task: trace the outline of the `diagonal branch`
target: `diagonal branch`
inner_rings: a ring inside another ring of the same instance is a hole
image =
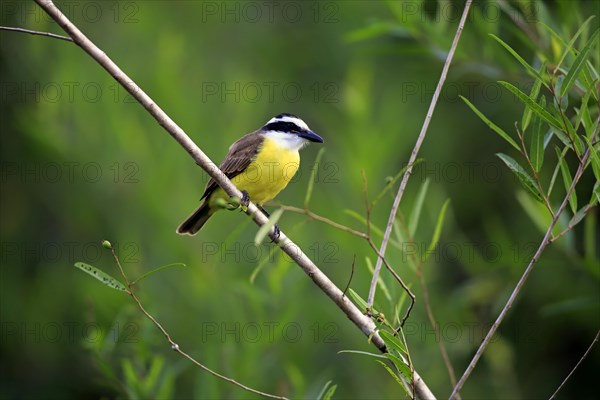
[[[229,196],[241,197],[241,193],[235,186],[174,121],[101,50],[92,42],[55,6],[51,0],[35,0],[68,34],[74,42],[92,57],[100,65],[140,103],[173,138],[187,151],[197,164],[207,172]],[[347,316],[370,340],[382,353],[387,351],[385,344],[378,333],[374,322],[360,311],[343,293],[309,258],[303,251],[282,232],[278,237],[271,235],[277,245],[294,260],[313,281]],[[415,370],[414,377],[416,393],[420,398],[429,399],[436,398]],[[258,225],[264,225],[269,219],[251,202],[246,211]]]
[[[423,125],[408,162],[408,167],[405,172],[391,210],[386,229],[379,253],[385,255],[386,250],[400,202],[406,187],[419,151],[424,139],[435,108],[446,78],[449,68],[459,41],[472,1],[473,0],[467,0],[452,44],[447,57],[437,86],[432,99]],[[379,276],[383,260],[380,255],[377,260],[368,296],[368,305],[372,307]]]
[[[568,203],[569,199],[582,175],[590,155],[591,148],[588,147],[581,160],[572,182],[564,198],[562,203],[556,212],[537,250],[517,283],[505,305],[483,340],[470,363],[450,395],[450,399],[454,399],[472,372],[483,353],[511,308],[529,276],[544,250],[551,243],[552,237],[552,232],[562,213]],[[600,118],[596,125],[596,128],[591,138],[591,142],[595,139],[599,132],[600,126]]]

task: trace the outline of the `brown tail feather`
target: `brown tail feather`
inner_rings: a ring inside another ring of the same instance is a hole
[[[199,206],[200,207],[178,227],[176,233],[183,235],[195,235],[202,227],[213,214],[214,212],[209,207],[206,201]]]

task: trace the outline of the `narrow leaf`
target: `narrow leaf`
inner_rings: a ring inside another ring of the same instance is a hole
[[[600,153],[598,149],[598,145],[594,146],[591,142],[589,138],[583,137],[587,144],[589,148],[590,154],[590,161],[594,175],[597,181],[600,181]]]
[[[579,223],[586,215],[589,210],[588,206],[585,206],[575,213],[571,219],[568,224],[569,227],[573,227]]]
[[[409,391],[409,390],[395,372],[384,362],[377,360],[376,361],[378,362],[387,370],[390,375],[392,375],[398,384],[403,387],[406,393],[410,396],[412,395]]]
[[[531,99],[536,100],[539,94],[542,82],[541,79],[536,79],[529,96]],[[522,128],[524,132],[527,128],[531,118],[532,112],[530,108],[526,107],[523,115],[522,122]],[[540,75],[546,67],[544,63],[540,68]]]
[[[535,182],[531,176],[513,159],[510,156],[500,153],[495,154],[502,160],[517,177],[522,186],[536,199],[540,202],[544,203],[543,197],[540,192]]]
[[[530,156],[531,162],[535,171],[539,172],[542,166],[544,157],[544,140],[543,123],[540,118],[534,116],[532,126],[532,134],[530,146]],[[542,100],[542,107],[545,103],[545,100]]]
[[[406,349],[399,339],[399,338],[393,335],[389,332],[385,330],[379,330],[378,332],[381,337],[384,341],[388,349],[392,349],[396,351],[400,354],[406,354],[408,353]]]
[[[350,296],[363,312],[367,310],[368,308],[368,303],[357,293],[351,288],[349,288],[348,292]]]
[[[367,225],[367,221],[365,217],[357,213],[356,211],[348,209],[345,209],[343,212],[352,217],[366,226]],[[372,223],[371,224],[371,232],[376,235],[380,237],[383,237],[383,231]]]
[[[546,206],[535,200],[529,193],[524,190],[519,189],[516,194],[516,197],[523,209],[528,216],[535,227],[543,234],[551,223],[552,221],[552,216]],[[561,230],[557,223],[553,230],[553,234],[556,234]]]
[[[363,312],[369,309],[368,304],[360,295],[351,288],[350,289],[349,287],[348,292],[350,296],[355,302]],[[378,314],[379,312],[373,307],[371,307],[370,310],[372,314]]]
[[[548,198],[549,198],[553,190],[556,179],[558,175],[558,173],[560,169],[561,161],[564,157],[569,148],[565,147],[561,153],[558,158],[557,164],[556,165],[549,185],[548,192]]]
[[[540,73],[528,63],[513,49],[505,42],[501,39],[495,35],[490,33],[489,35],[504,47],[520,64],[524,66],[527,71],[541,82],[544,81]]]
[[[399,371],[404,377],[407,381],[410,381],[412,376],[412,372],[409,365],[406,364],[403,360],[398,357],[394,355],[389,353],[385,353],[384,355],[397,367]]]
[[[314,186],[315,178],[320,164],[320,160],[325,150],[325,147],[321,147],[317,155],[314,163],[311,170],[310,178],[308,182],[308,185],[305,197],[304,204],[305,208],[308,208],[308,205],[311,198]]]
[[[386,357],[384,355],[373,353],[363,351],[353,350],[341,350],[337,352],[339,353],[337,354],[347,353],[364,355],[376,358],[379,358],[386,359]]]
[[[593,206],[600,202],[600,181],[597,181],[594,186],[592,192],[592,196],[589,203],[591,207],[592,206]]]
[[[256,278],[261,271],[267,263],[274,259],[274,254],[276,247],[272,246],[269,249],[267,256],[263,257],[262,258],[252,272],[250,276],[249,280],[251,284],[254,284]]]
[[[372,206],[374,206],[396,183],[404,174],[408,168],[410,166],[408,165],[407,165],[401,169],[398,173],[387,182],[385,186],[375,198],[372,202]],[[423,159],[418,159],[412,164],[413,168],[415,166],[423,161]]]
[[[158,267],[150,271],[143,274],[132,282],[131,283],[132,286],[138,283],[142,280],[148,277],[153,274],[166,269],[174,267],[186,267],[186,264],[182,263],[174,263],[159,267]]]
[[[337,385],[330,385],[332,384],[332,380],[328,380],[320,392],[317,397],[317,399],[322,400],[330,400],[335,392],[337,388]]]
[[[444,203],[439,214],[431,241],[428,247],[424,256],[423,262],[425,262],[429,256],[433,251],[439,240],[441,233],[445,216],[448,206],[450,202],[450,199],[447,199]]]
[[[98,280],[107,286],[119,291],[129,292],[125,285],[113,277],[99,269],[88,264],[81,262],[75,262],[74,266]]]
[[[473,105],[469,100],[462,96],[459,96],[472,110],[481,120],[504,139],[516,149],[520,152],[520,149],[516,142],[504,131],[490,120]]]
[[[337,388],[337,385],[332,385],[323,396],[322,400],[330,400],[335,393]]]
[[[254,242],[256,246],[259,246],[275,225],[278,221],[282,215],[284,210],[280,208],[273,212],[266,223],[260,227],[255,236]]]
[[[555,68],[557,69],[561,67],[562,63],[566,57],[569,53],[569,52],[573,52],[574,54],[573,47],[575,42],[582,32],[586,29],[588,24],[595,16],[592,15],[585,21],[583,23],[566,46],[562,56],[558,62]]]
[[[413,238],[417,228],[421,213],[423,204],[427,193],[430,182],[430,178],[427,178],[419,190],[417,197],[410,216],[408,229],[410,237]]]
[[[575,82],[578,77],[581,70],[584,66],[587,59],[592,49],[595,45],[597,40],[600,33],[600,28],[598,28],[592,35],[587,42],[585,46],[579,54],[573,63],[569,71],[561,88],[560,95],[562,97],[566,94]]]
[[[564,129],[564,127],[560,121],[543,108],[534,100],[520,90],[516,87],[509,83],[504,81],[499,81],[499,83],[510,91],[514,94],[527,106],[535,113],[544,120],[551,125],[559,129]]]
[[[560,159],[560,167],[566,193],[568,191],[573,181],[571,174],[569,170],[568,165],[564,157],[560,157],[561,153],[557,147],[556,152]],[[569,196],[569,203],[572,213],[576,215],[577,209],[577,199],[576,192],[574,189]]]

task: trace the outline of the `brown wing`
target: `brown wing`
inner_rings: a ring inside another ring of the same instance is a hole
[[[230,146],[229,151],[224,160],[219,167],[224,174],[230,179],[238,175],[245,170],[255,157],[263,138],[262,134],[255,132],[244,136]],[[219,186],[212,178],[207,184],[201,200],[210,195]]]

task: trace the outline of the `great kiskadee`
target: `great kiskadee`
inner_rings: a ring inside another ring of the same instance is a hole
[[[229,151],[224,160],[219,167],[244,195],[243,201],[251,200],[268,216],[261,204],[271,200],[285,188],[298,170],[300,161],[299,150],[306,146],[309,142],[323,142],[322,138],[311,130],[303,120],[291,114],[284,113],[274,117],[258,130],[244,136],[230,146]],[[229,197],[225,192],[212,178],[206,185],[201,204],[198,209],[177,228],[177,234],[195,235],[213,214],[223,207],[214,203],[219,199],[229,201]]]

